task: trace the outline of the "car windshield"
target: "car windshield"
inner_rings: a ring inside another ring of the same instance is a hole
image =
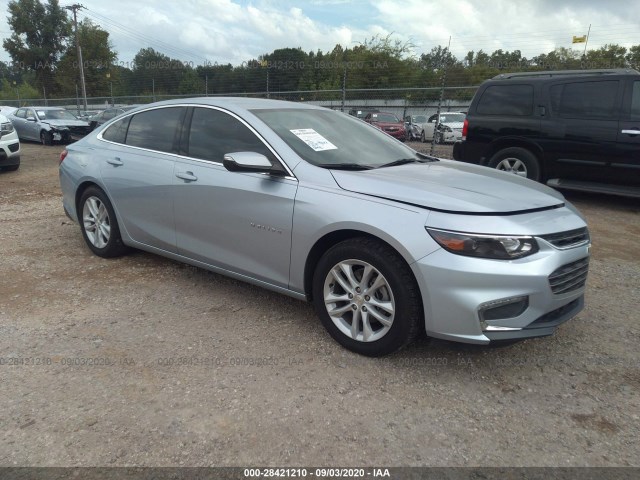
[[[376,122],[395,123],[399,123],[400,121],[394,114],[388,113],[375,113],[371,115],[371,120]]]
[[[448,114],[441,115],[440,118],[440,122],[443,123],[456,123],[456,122],[460,123],[464,122],[466,115],[462,113],[446,113]]]
[[[413,120],[411,121],[414,123],[427,123],[427,117],[423,115],[417,115],[412,117]]]
[[[406,159],[423,161],[430,158],[421,155],[378,129],[342,113],[330,110],[302,109],[275,109],[255,110],[251,111],[268,126],[302,158],[312,164],[329,168],[352,167],[373,168]]]
[[[65,110],[62,109],[58,110],[38,110],[37,114],[40,120],[45,120],[45,119],[49,120],[53,119],[54,120],[77,120],[77,117]]]

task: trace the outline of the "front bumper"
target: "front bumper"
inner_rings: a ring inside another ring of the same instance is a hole
[[[0,167],[7,167],[20,165],[20,145],[17,134],[15,131],[7,135],[0,136]]]
[[[589,246],[584,245],[562,251],[539,239],[540,251],[532,256],[510,261],[481,259],[456,255],[441,249],[415,262],[412,267],[422,293],[427,334],[433,337],[468,343],[486,344],[497,340],[512,340],[551,335],[559,325],[576,315],[582,310],[585,286],[580,286],[563,294],[553,294],[548,277],[563,266],[589,257]],[[518,298],[526,300],[526,308],[506,318],[483,319],[483,313],[489,304]]]
[[[454,130],[449,132],[444,132],[444,141],[447,143],[452,143],[457,142],[462,140],[462,135],[461,131]]]

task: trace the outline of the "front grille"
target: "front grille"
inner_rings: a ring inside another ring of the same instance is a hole
[[[69,130],[71,134],[76,135],[87,135],[91,131],[89,126],[68,126]]]
[[[550,243],[557,248],[562,249],[570,248],[582,244],[587,243],[590,239],[588,229],[586,228],[577,229],[563,232],[539,236]]]
[[[11,144],[8,147],[10,151],[10,152],[14,153],[18,151],[20,147],[20,146],[19,142],[15,142],[17,143]]]
[[[570,292],[581,288],[585,285],[587,277],[589,264],[589,260],[588,257],[565,265],[555,270],[548,278],[551,289],[554,294],[561,294]]]

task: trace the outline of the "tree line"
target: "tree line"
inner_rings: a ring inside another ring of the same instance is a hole
[[[444,46],[434,46],[429,52],[415,55],[413,45],[393,38],[376,36],[353,47],[336,46],[330,51],[304,51],[300,48],[282,48],[236,65],[211,63],[199,64],[170,57],[150,47],[140,49],[131,62],[120,60],[106,31],[86,17],[78,26],[78,37],[82,48],[83,64],[87,95],[91,97],[113,97],[148,95],[231,94],[299,91],[308,92],[308,98],[320,95],[319,91],[335,91],[337,96],[342,88],[355,89],[434,88],[433,97],[441,84],[446,70],[446,87],[461,87],[474,86],[502,72],[545,70],[608,68],[638,68],[640,64],[640,44],[628,48],[615,44],[589,50],[584,55],[578,50],[562,47],[531,58],[523,57],[520,50],[486,52],[482,50],[470,51],[462,58],[457,58]],[[80,65],[70,16],[57,0],[11,0],[8,5],[8,22],[12,34],[2,42],[12,61],[0,64],[0,99],[75,97],[78,91]],[[445,94],[451,98],[465,94],[452,89]]]

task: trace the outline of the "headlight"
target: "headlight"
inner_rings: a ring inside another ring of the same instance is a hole
[[[5,122],[0,125],[0,136],[3,135],[12,133],[14,130],[14,128],[11,122]]]
[[[460,255],[482,258],[497,259],[514,259],[521,258],[538,252],[538,246],[534,238],[530,236],[509,236],[474,234],[433,229],[424,227],[435,241],[446,250],[452,253]]]

